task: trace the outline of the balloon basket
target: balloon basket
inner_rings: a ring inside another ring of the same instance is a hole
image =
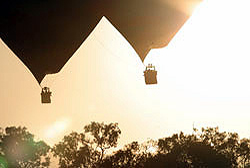
[[[52,93],[49,89],[48,87],[44,87],[43,89],[42,87],[41,98],[41,103],[44,103],[42,104],[47,103],[51,103],[51,97]]]
[[[152,66],[152,64],[148,64],[148,67],[147,65],[145,72],[144,70],[145,83],[148,85],[153,84],[157,84],[157,71],[155,70],[155,66]]]

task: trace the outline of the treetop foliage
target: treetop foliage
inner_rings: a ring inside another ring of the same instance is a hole
[[[240,139],[237,133],[225,132],[220,132],[218,127],[212,128],[202,128],[200,131],[195,128],[193,134],[185,134],[181,132],[177,134],[156,140],[149,140],[141,144],[134,141],[120,149],[116,149],[121,132],[117,123],[108,123],[110,124],[92,122],[84,127],[81,133],[75,132],[65,135],[63,139],[51,148],[44,141],[35,141],[33,134],[29,133],[25,127],[8,127],[4,129],[0,128],[0,168],[48,168],[50,163],[51,153],[59,160],[58,167],[61,168],[153,168],[151,167],[164,168],[166,167],[175,168],[244,168],[250,167],[250,139]]]
[[[33,168],[38,167],[45,168],[49,167],[50,159],[47,154],[48,154],[50,148],[45,142],[41,141],[35,141],[34,139],[34,135],[28,132],[26,128],[24,127],[17,127],[11,126],[13,127],[8,127],[4,129],[6,130],[1,129],[0,136],[0,161],[1,161],[0,165],[4,168],[22,168],[26,167]]]

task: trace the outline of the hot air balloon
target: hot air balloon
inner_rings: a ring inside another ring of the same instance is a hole
[[[107,18],[129,42],[138,54],[143,62],[148,52],[153,48],[158,48],[166,46],[181,27],[190,16],[194,7],[202,0],[109,0],[78,0],[74,1],[66,0],[5,0],[1,4],[0,10],[1,18],[1,38],[8,46],[28,68],[32,73],[40,85],[40,83],[47,73],[57,73],[66,63],[81,44],[88,36],[103,16]]]

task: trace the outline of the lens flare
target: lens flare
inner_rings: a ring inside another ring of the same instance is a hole
[[[3,168],[7,168],[8,166],[7,165],[7,161],[5,160],[6,159],[0,156],[0,167]]]
[[[55,122],[46,130],[45,135],[48,138],[54,138],[64,132],[69,125],[69,120],[67,119],[62,119],[60,120],[59,120]]]

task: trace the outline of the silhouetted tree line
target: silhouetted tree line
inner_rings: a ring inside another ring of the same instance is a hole
[[[48,168],[50,164],[50,160],[52,156],[58,158],[59,162],[58,167],[61,168],[167,168],[243,168],[250,167],[250,139],[240,139],[237,133],[225,132],[219,132],[218,127],[214,128],[202,128],[200,131],[194,128],[193,134],[185,135],[182,131],[178,134],[156,140],[150,140],[143,143],[133,142],[124,146],[123,148],[117,150],[117,145],[121,132],[117,123],[112,123],[108,124],[95,122],[92,122],[88,125],[86,125],[81,133],[73,132],[66,136],[58,143],[50,148],[45,142],[35,140],[34,135],[28,132],[26,128],[22,127],[8,127],[4,129],[0,128],[0,168]]]

